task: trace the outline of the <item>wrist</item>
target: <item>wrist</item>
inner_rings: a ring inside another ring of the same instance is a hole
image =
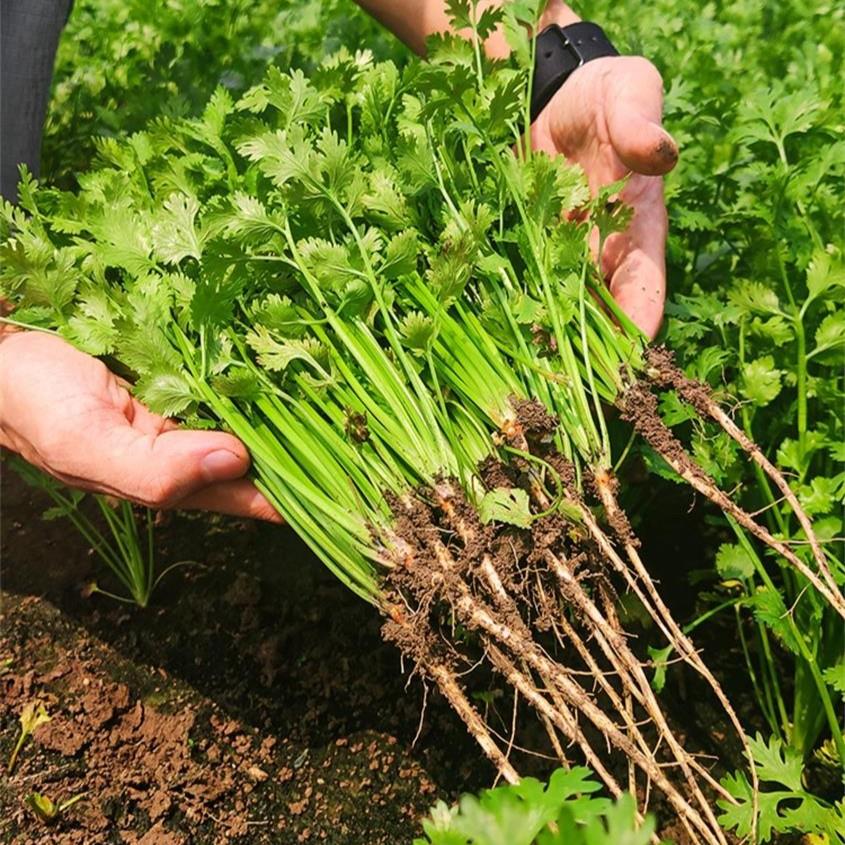
[[[578,22],[582,19],[576,14],[561,0],[549,0],[540,19],[538,27],[538,32],[553,24],[564,26]]]
[[[444,0],[427,0],[423,5],[423,10],[420,17],[424,33],[419,42],[423,45],[426,36],[436,32],[446,32],[451,28]],[[552,24],[565,25],[577,22],[581,19],[561,0],[548,0],[543,13],[538,22],[538,32]],[[485,53],[491,58],[506,58],[510,53],[510,48],[500,26],[484,42]],[[476,6],[476,12],[480,15],[487,7],[499,7],[503,0],[480,0]],[[372,4],[372,0],[357,0],[366,8]],[[425,52],[413,45],[418,52]],[[392,30],[397,31],[396,27],[389,25]],[[407,37],[402,39],[408,41]]]
[[[579,17],[561,0],[548,0],[543,12],[538,22],[536,35],[552,24],[563,26],[580,21]],[[501,29],[497,28],[485,42],[485,51],[490,58],[506,58],[510,53],[510,48]]]

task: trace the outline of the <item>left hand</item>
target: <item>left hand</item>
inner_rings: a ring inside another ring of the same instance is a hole
[[[626,232],[611,235],[604,245],[601,268],[620,307],[652,339],[662,323],[666,291],[665,246],[668,230],[662,176],[673,168],[678,158],[678,145],[661,126],[663,91],[661,75],[645,58],[620,56],[597,59],[578,68],[561,87],[533,123],[531,133],[533,147],[551,154],[561,154],[584,169],[592,191],[632,174],[620,198],[633,208],[633,218]]]

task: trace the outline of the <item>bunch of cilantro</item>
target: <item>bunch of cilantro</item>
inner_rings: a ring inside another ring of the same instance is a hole
[[[513,399],[539,399],[560,423],[546,432],[561,457],[591,471],[610,467],[610,446],[601,403],[614,401],[624,385],[623,369],[641,365],[641,337],[615,326],[605,309],[615,305],[590,262],[586,222],[560,223],[566,211],[588,208],[605,236],[626,223],[602,195],[592,206],[583,176],[559,158],[514,153],[526,114],[530,49],[524,20],[509,18],[509,32],[517,42],[512,65],[491,62],[472,41],[445,36],[428,63],[405,68],[342,50],[310,75],[272,69],[237,101],[220,87],[199,117],[162,119],[127,138],[100,141],[101,166],[81,176],[77,193],[21,182],[21,208],[4,207],[2,290],[16,305],[15,322],[54,332],[127,373],[137,396],[155,411],[195,426],[226,426],[248,446],[259,488],[345,584],[382,609],[398,627],[414,612],[384,590],[386,571],[406,563],[413,534],[397,536],[395,506],[448,483],[458,486],[481,520],[527,526],[567,504],[560,470],[531,454]],[[526,463],[537,500],[532,511],[526,489],[485,494],[477,469],[491,455],[507,462],[515,448]],[[702,830],[714,831],[716,821],[699,817],[650,755],[642,737],[633,759]],[[572,517],[608,549],[611,543],[580,498],[584,478],[575,475]],[[588,706],[588,716],[623,749],[627,741],[608,717]],[[637,661],[620,638],[610,658],[634,666]],[[626,671],[622,681],[651,696],[643,675]],[[537,650],[522,628],[507,648]],[[683,747],[670,736],[671,754],[685,761]],[[430,623],[425,608],[414,619]],[[487,33],[497,21],[483,17]],[[650,715],[660,708],[648,697]]]
[[[372,598],[374,578],[371,560],[379,557],[367,527],[388,518],[382,494],[447,475],[469,483],[495,429],[511,411],[510,399],[539,379],[530,367],[527,386],[495,348],[497,334],[507,339],[513,325],[530,338],[530,324],[573,323],[560,338],[569,354],[573,403],[562,389],[553,393],[562,413],[573,415],[575,445],[591,457],[591,438],[600,438],[592,400],[573,351],[583,340],[574,320],[580,298],[583,319],[614,339],[596,373],[614,382],[631,351],[598,305],[585,294],[586,238],[580,228],[556,226],[560,212],[586,202],[586,186],[575,170],[539,155],[521,168],[510,152],[526,109],[526,61],[521,70],[493,67],[468,42],[447,37],[432,63],[411,65],[403,76],[393,62],[374,63],[372,54],[341,51],[318,67],[309,81],[300,70],[285,74],[271,66],[263,83],[252,87],[236,102],[225,87],[218,88],[199,118],[164,117],[125,138],[100,138],[98,169],[80,175],[77,193],[39,186],[24,173],[18,209],[5,205],[2,284],[19,324],[55,331],[89,354],[108,357],[132,377],[136,395],[156,412],[200,426],[224,423],[245,440],[286,518],[301,529],[331,566],[344,558],[358,588]],[[370,426],[370,442],[384,438],[384,451],[352,450],[347,468],[374,512],[337,491],[335,461],[314,459],[329,438],[316,423],[296,437],[278,403],[321,412],[336,427],[336,414],[382,416],[383,427]],[[305,485],[325,483],[320,502],[330,523],[342,522],[350,536],[342,551],[307,506],[315,501],[293,483],[254,413],[257,407],[278,434]],[[544,290],[548,306],[515,287],[500,310],[501,279],[509,272],[515,286],[521,274],[510,263],[545,241],[554,248],[538,257],[544,286],[554,270],[561,291]],[[474,272],[491,290],[476,292],[484,317],[445,310],[462,296]],[[383,396],[378,408],[361,398],[360,383]],[[468,122],[455,117],[455,103],[466,101]],[[444,391],[450,379],[452,392],[469,400],[462,408]],[[310,453],[300,444],[307,433],[318,439]],[[502,244],[486,242],[494,223]],[[528,48],[524,30],[515,22],[513,30]],[[471,336],[477,347],[457,354]],[[340,519],[338,498],[349,515]],[[415,427],[420,438],[404,442]]]
[[[665,337],[693,375],[708,381],[727,401],[736,401],[745,428],[779,466],[792,471],[794,487],[841,565],[842,503],[842,368],[843,212],[834,189],[845,168],[841,131],[842,95],[836,82],[843,51],[841,31],[828,19],[842,14],[835,6],[809,10],[802,3],[713,3],[697,11],[665,0],[637,10],[637,44],[623,21],[628,4],[595,11],[619,41],[656,59],[668,82],[668,123],[684,146],[684,160],[668,186],[672,229],[669,257],[670,290],[674,290]],[[203,249],[195,226],[200,208],[214,210],[216,198],[242,191],[241,221],[260,212],[246,200],[257,186],[256,168],[243,171],[229,135],[233,101],[220,91],[199,120],[164,121],[123,141],[99,141],[104,169],[81,177],[81,196],[23,192],[34,217],[60,235],[60,253],[27,270],[44,290],[28,305],[33,323],[51,324],[44,307],[66,314],[61,331],[87,350],[104,355],[121,325],[120,314],[87,284],[88,273],[116,265],[143,280],[145,273],[165,271],[176,308],[190,308],[195,292],[179,264]],[[250,6],[250,13],[228,20],[212,2],[190,5],[195,18],[176,7],[150,21],[139,6],[98,1],[78,5],[75,36],[64,44],[47,144],[47,177],[67,179],[88,165],[94,136],[139,129],[163,108],[174,115],[190,113],[217,81],[238,93],[266,60],[312,66],[327,45],[325,19],[336,20],[334,5],[311,3],[301,17],[283,9],[278,27],[267,22],[279,9],[273,4]],[[806,757],[815,749],[839,766],[835,744],[818,750],[819,738],[836,736],[836,702],[843,691],[842,628],[813,592],[798,588],[788,571],[754,551],[740,533],[714,556],[724,591],[734,590],[747,638],[748,673],[774,737]],[[669,393],[663,399],[664,415],[691,444],[701,465],[725,486],[736,486],[748,510],[764,508],[770,531],[800,545],[802,537],[790,514],[728,438],[707,428]],[[221,267],[237,267],[242,253],[220,251],[213,238],[204,258],[215,297],[229,307],[242,280],[237,269],[226,276]],[[148,402],[166,413],[193,413],[192,396],[177,379],[149,380],[139,386]],[[425,348],[432,326],[409,313],[402,327],[404,338]],[[75,240],[79,220],[90,213],[99,247],[88,256]],[[389,186],[379,188],[374,209],[383,227],[398,210]],[[430,176],[430,161],[411,158],[406,162],[420,180]],[[786,659],[794,665],[794,683],[784,684],[778,666]],[[297,31],[297,49],[274,40],[277,33]],[[213,50],[227,60],[210,74],[206,58]],[[320,362],[314,348],[284,360]],[[110,29],[93,13],[111,9],[116,26]],[[78,127],[77,144],[58,145],[71,127]],[[817,706],[823,686],[830,707]],[[139,168],[149,184],[128,175]],[[649,463],[661,471],[660,459],[649,453]],[[122,45],[102,33],[120,32]],[[34,236],[32,250],[47,246]],[[250,129],[246,114],[237,129]],[[273,93],[272,75],[263,89]]]

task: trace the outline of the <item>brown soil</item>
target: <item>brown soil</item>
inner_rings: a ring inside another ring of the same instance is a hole
[[[169,574],[145,612],[98,595],[83,599],[84,584],[95,573],[102,586],[117,590],[72,528],[60,521],[43,523],[38,516],[48,503],[4,470],[2,511],[3,619],[0,629],[0,761],[5,767],[18,733],[18,716],[25,702],[42,701],[53,718],[25,744],[12,777],[0,779],[0,843],[89,845],[117,842],[159,845],[219,843],[408,843],[420,830],[418,820],[436,800],[490,784],[494,774],[446,703],[430,690],[426,699],[419,679],[406,687],[398,651],[380,638],[378,614],[335,581],[288,530],[213,517],[171,515],[157,531],[160,567],[182,560],[196,561]],[[59,801],[86,794],[53,825],[42,824],[23,803],[32,791]]]
[[[549,413],[543,405],[535,399],[521,399],[513,398],[512,403],[517,419],[526,435],[530,438],[535,438],[539,439],[546,438],[553,434],[558,425],[557,419]]]

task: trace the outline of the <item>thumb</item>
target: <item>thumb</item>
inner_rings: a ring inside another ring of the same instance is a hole
[[[646,60],[633,58],[628,60],[627,73],[614,75],[613,88],[607,105],[606,118],[610,141],[616,153],[624,165],[633,172],[645,175],[663,175],[674,167],[678,159],[678,145],[672,137],[660,124],[663,103],[662,80],[658,71]]]
[[[200,431],[181,429],[167,430],[157,434],[140,432],[128,425],[113,429],[106,452],[109,456],[108,471],[110,479],[120,479],[118,494],[150,506],[164,508],[175,505],[178,501],[208,486],[242,477],[250,467],[249,456],[243,444],[236,438],[224,432]]]

